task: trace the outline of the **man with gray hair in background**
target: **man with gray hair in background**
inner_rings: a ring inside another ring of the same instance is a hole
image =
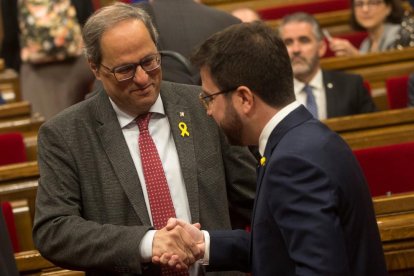
[[[305,105],[314,117],[321,120],[334,117],[358,114],[376,111],[375,105],[368,91],[364,86],[362,76],[349,74],[337,71],[322,70],[320,66],[320,60],[325,54],[327,49],[327,45],[325,41],[319,24],[313,16],[303,12],[299,12],[287,16],[283,18],[278,28],[279,33],[287,48],[291,61],[294,77],[294,87],[296,98],[299,102]]]

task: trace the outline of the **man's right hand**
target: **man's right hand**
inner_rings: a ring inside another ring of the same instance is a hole
[[[164,245],[164,248],[168,247],[169,249],[154,250],[155,247],[153,245],[153,256],[152,261],[157,264],[166,265],[180,269],[188,269],[188,266],[204,256],[205,247],[203,234],[200,230],[201,227],[199,223],[194,224],[190,224],[178,219],[170,218],[167,224],[167,226],[156,232],[154,239],[154,244],[158,234],[163,235],[164,231],[176,233],[177,234],[175,241],[177,246]],[[162,251],[162,255],[158,253]],[[159,231],[163,232],[158,233]]]

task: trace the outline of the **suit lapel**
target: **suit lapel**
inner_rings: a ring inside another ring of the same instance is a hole
[[[163,83],[161,90],[161,95],[163,102],[164,108],[170,124],[172,133],[179,159],[181,169],[183,176],[188,198],[189,205],[191,212],[191,218],[193,222],[199,221],[199,197],[196,160],[195,156],[194,131],[194,126],[192,120],[191,108],[185,104],[185,99],[186,95],[182,95],[179,90],[167,83]]]
[[[97,95],[96,117],[99,124],[96,130],[104,151],[105,151],[117,177],[124,191],[141,221],[145,225],[151,225],[142,190],[138,175],[137,173],[127,145],[114,110],[111,105],[107,95],[104,91],[100,91],[100,95]]]
[[[265,149],[264,156],[266,158],[266,162],[263,167],[259,164],[257,180],[256,199],[254,205],[253,213],[253,217],[252,221],[254,221],[254,217],[256,205],[258,201],[257,198],[260,194],[260,190],[263,180],[264,175],[271,160],[272,155],[274,150],[280,141],[283,137],[289,130],[306,121],[312,119],[314,119],[310,112],[302,105],[294,110],[283,119],[273,130],[269,138]]]
[[[337,100],[342,98],[339,96],[341,95],[337,95],[338,91],[335,80],[332,78],[332,74],[328,71],[322,71],[323,77],[323,82],[325,90],[327,109],[327,118],[329,118],[333,117],[335,113],[335,109],[337,106]]]

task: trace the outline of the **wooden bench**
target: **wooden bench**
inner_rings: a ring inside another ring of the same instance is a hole
[[[5,121],[0,121],[0,133],[15,132],[19,132],[23,133],[24,136],[36,136],[38,131],[40,127],[45,121],[44,117],[37,114],[33,114],[35,115],[33,117],[18,119],[12,119]]]
[[[321,59],[321,67],[324,69],[344,71],[361,75],[364,79],[370,83],[372,90],[372,95],[375,102],[380,110],[384,110],[388,109],[387,97],[385,89],[386,85],[385,83],[388,78],[395,76],[407,75],[414,71],[414,47],[401,50],[394,50],[381,53],[371,53],[350,58],[348,57],[333,57]]]
[[[12,69],[8,68],[4,68],[6,69],[0,71],[0,92],[5,100],[8,102],[15,102],[20,101],[23,99],[22,98],[20,90],[19,77],[17,72]]]
[[[9,201],[12,206],[14,219],[15,224],[16,228],[19,245],[20,251],[24,251],[31,250],[35,249],[32,237],[32,229],[33,221],[32,210],[30,210],[28,200],[24,199],[19,199],[17,200]]]
[[[14,119],[31,118],[31,105],[29,102],[25,101],[20,101],[18,102],[13,102],[0,105],[0,122]]]
[[[403,275],[411,275],[414,271],[414,193],[407,193],[403,194],[397,194],[390,196],[373,197],[373,202],[379,228],[388,270],[390,274]]]
[[[85,275],[85,272],[67,270],[57,267],[53,264],[41,256],[41,254],[36,250],[32,250],[30,251],[20,252],[15,254],[15,259],[18,270],[20,275],[40,275],[45,276],[49,275],[50,276],[54,275],[56,276],[60,275],[62,276],[66,275],[71,276],[78,276]]]
[[[37,135],[29,135],[25,137],[24,136],[24,140],[26,151],[27,160],[30,161],[36,161],[37,159]]]
[[[328,119],[323,121],[329,128],[341,135],[341,136],[349,145],[353,149],[358,149],[371,147],[401,143],[405,142],[414,141],[414,109],[404,109],[390,110],[364,114],[340,117]]]

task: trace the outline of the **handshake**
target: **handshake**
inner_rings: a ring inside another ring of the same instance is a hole
[[[166,226],[156,232],[153,240],[152,255],[152,261],[153,263],[165,266],[179,270],[186,270],[194,263],[198,260],[204,257],[205,251],[205,241],[203,232],[200,230],[201,226],[199,223],[194,224],[190,224],[182,220],[171,218],[168,221]]]

